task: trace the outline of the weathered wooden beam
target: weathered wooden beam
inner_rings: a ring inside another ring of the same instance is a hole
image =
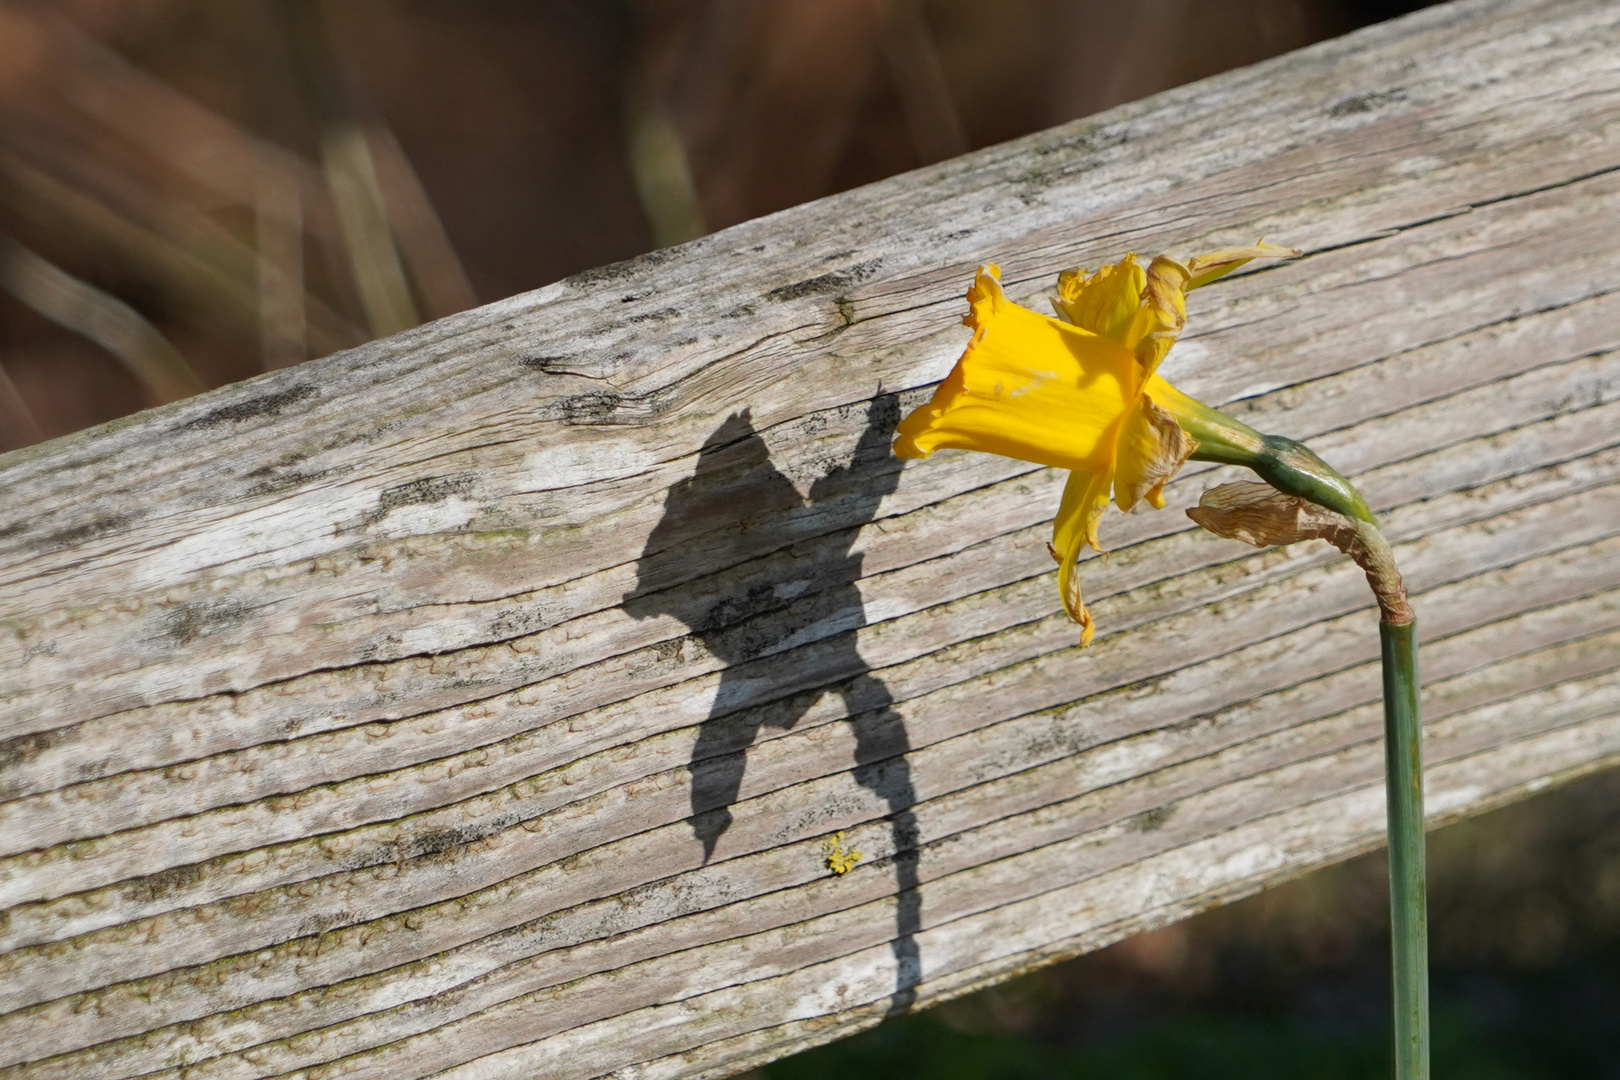
[[[1171,510],[1105,520],[1115,555],[1082,568],[1100,635],[1084,653],[1059,608],[1044,544],[1061,477],[1011,461],[948,452],[902,469],[886,450],[896,417],[924,398],[963,346],[961,295],[976,263],[999,261],[1014,296],[1034,300],[1064,266],[1267,238],[1307,249],[1308,257],[1202,289],[1165,372],[1189,391],[1312,444],[1363,484],[1395,538],[1423,626],[1431,806],[1437,821],[1476,811],[1620,757],[1620,124],[1620,9],[1602,0],[1452,4],[435,323],[402,335],[0,458],[0,1067],[26,1077],[716,1077],[1186,914],[1378,843],[1382,820],[1374,615],[1357,571],[1316,544],[1259,554],[1195,531],[1179,510],[1225,473],[1189,470],[1171,491]],[[831,874],[823,846],[838,832],[864,856],[848,875]]]

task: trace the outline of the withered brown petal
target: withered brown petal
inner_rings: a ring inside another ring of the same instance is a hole
[[[1378,601],[1385,622],[1395,626],[1410,623],[1414,617],[1404,585],[1387,542],[1373,524],[1364,525],[1305,500],[1279,492],[1265,483],[1235,482],[1206,491],[1197,506],[1186,512],[1202,528],[1226,538],[1235,539],[1260,547],[1289,544],[1310,539],[1325,539],[1362,567]]]
[[[1281,493],[1266,483],[1236,482],[1219,486],[1204,493],[1198,506],[1187,510],[1188,516],[1210,532],[1260,547],[1291,544],[1309,539],[1327,539],[1343,550],[1357,536],[1354,524],[1342,516],[1299,498]]]

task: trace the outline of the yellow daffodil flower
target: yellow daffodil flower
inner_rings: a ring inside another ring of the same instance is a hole
[[[1255,246],[1193,257],[1184,262],[1158,255],[1144,269],[1132,254],[1091,274],[1078,268],[1060,275],[1054,306],[1060,318],[1048,317],[1007,300],[994,265],[982,267],[967,295],[970,311],[963,322],[975,331],[968,347],[930,401],[899,424],[894,449],[901,458],[921,458],[942,447],[976,450],[1071,470],[1054,526],[1052,552],[1059,565],[1059,588],[1067,613],[1081,628],[1080,645],[1090,644],[1095,624],[1081,597],[1075,565],[1086,544],[1101,552],[1097,524],[1110,498],[1125,512],[1142,500],[1162,509],[1164,485],[1204,441],[1237,439],[1246,445],[1259,436],[1186,396],[1155,374],[1185,324],[1184,292],[1215,280],[1255,258],[1296,256],[1301,253],[1259,242]]]

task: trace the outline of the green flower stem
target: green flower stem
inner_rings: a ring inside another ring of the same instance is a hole
[[[1349,481],[1302,444],[1285,437],[1265,435],[1193,399],[1177,402],[1176,420],[1195,442],[1192,459],[1249,467],[1274,489],[1326,508],[1350,520],[1352,528],[1313,533],[1336,544],[1363,568],[1379,602],[1384,704],[1392,949],[1393,1059],[1395,1080],[1429,1080],[1429,1048],[1425,842],[1415,620],[1391,551],[1364,499]],[[1251,543],[1289,542],[1299,534],[1278,532],[1275,539],[1253,538]]]
[[[1376,525],[1376,518],[1352,484],[1302,443],[1285,437],[1263,434],[1213,408],[1189,398],[1178,404],[1177,422],[1197,444],[1191,456],[1193,460],[1247,466],[1275,489],[1327,508],[1356,521]]]
[[[1415,621],[1398,626],[1380,622],[1385,722],[1386,770],[1392,944],[1394,1077],[1398,1080],[1427,1080],[1430,1074],[1429,1045],[1427,926],[1425,887],[1425,839],[1422,782],[1422,762]]]

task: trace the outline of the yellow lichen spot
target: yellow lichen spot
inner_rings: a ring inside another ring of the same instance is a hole
[[[822,848],[825,854],[825,865],[836,875],[843,875],[853,868],[861,859],[863,853],[857,849],[847,849],[842,845],[846,835],[842,830],[822,840]]]

